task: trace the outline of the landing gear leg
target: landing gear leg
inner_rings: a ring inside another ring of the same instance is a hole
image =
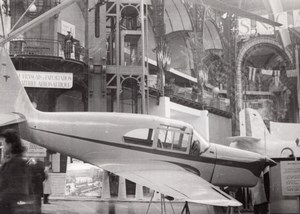
[[[226,214],[234,214],[235,212],[235,210],[238,214],[242,214],[241,213],[237,207],[228,207],[226,211]]]
[[[165,196],[164,194],[161,194],[161,214],[167,214],[166,207],[166,199],[170,201],[170,205],[172,209],[173,213],[174,214],[175,214],[175,212],[172,204],[172,200],[174,200],[174,198],[169,196]],[[154,190],[150,200],[147,210],[146,214],[148,214],[149,210],[153,200],[155,193],[155,192]]]
[[[166,214],[166,207],[165,202],[165,198],[163,194],[161,194],[161,214]]]
[[[181,214],[184,214],[184,210],[185,212],[185,214],[189,214],[190,214],[189,205],[188,207],[188,202],[186,201],[182,211]]]
[[[154,194],[155,196],[155,192],[154,190],[150,200],[147,210],[146,214],[148,214],[151,204],[153,200]]]

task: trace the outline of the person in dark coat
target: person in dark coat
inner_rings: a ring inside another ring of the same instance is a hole
[[[73,36],[72,36],[70,31],[66,32],[68,33],[65,37],[64,48],[64,52],[65,58],[70,58],[71,56],[72,51],[73,53],[73,43],[74,41]]]
[[[35,203],[34,202],[35,208],[35,214],[41,214],[41,199],[43,196],[43,182],[45,179],[44,167],[44,163],[42,161],[33,159],[30,159],[28,162],[31,178],[31,183],[30,194],[33,196]]]
[[[30,175],[28,169],[26,160],[23,159],[23,154],[25,150],[21,142],[20,138],[18,134],[14,129],[8,129],[0,133],[0,141],[2,145],[3,154],[1,166],[0,171],[0,207],[1,213],[10,214],[12,213],[15,214],[20,210],[20,201],[24,201],[29,194],[30,184]]]

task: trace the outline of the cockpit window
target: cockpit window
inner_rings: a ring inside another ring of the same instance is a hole
[[[124,135],[124,140],[126,143],[139,144],[137,145],[147,146],[151,147],[153,143],[153,129],[136,129],[129,132]]]
[[[157,147],[159,148],[176,151],[185,152],[188,150],[190,144],[191,134],[191,130],[187,130],[187,128],[185,127],[180,127],[182,128],[163,125],[158,128],[158,134]]]
[[[209,142],[208,142],[201,136],[196,132],[195,133],[194,131],[193,136],[191,147],[190,150],[190,155],[197,156],[198,156],[202,153],[206,151],[209,147],[210,146]]]

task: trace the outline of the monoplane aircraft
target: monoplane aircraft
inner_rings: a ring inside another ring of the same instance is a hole
[[[237,149],[208,142],[188,124],[183,122],[149,115],[119,113],[71,112],[42,112],[35,109],[20,82],[17,73],[11,60],[5,49],[1,47],[0,88],[0,124],[2,129],[13,126],[19,130],[22,138],[33,143],[87,162],[139,184],[180,200],[218,206],[240,206],[240,203],[214,185],[221,186],[254,186],[262,170],[273,162],[265,156],[252,152]]]

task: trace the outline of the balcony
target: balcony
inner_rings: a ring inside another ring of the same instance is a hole
[[[203,95],[194,91],[192,87],[184,87],[176,85],[166,85],[164,88],[164,95],[170,97],[170,101],[187,106],[193,108],[201,110],[207,110],[215,114],[230,118],[231,118],[230,103],[229,99],[221,97],[221,95],[217,96],[213,94],[210,90],[205,90]],[[157,89],[156,80],[156,76],[149,76],[149,81],[150,93],[158,96],[162,93]]]
[[[73,73],[74,80],[72,89],[82,91],[84,94],[87,87],[88,77],[87,72],[88,68],[87,64],[83,61],[85,58],[85,51],[83,47],[77,47],[74,43],[70,48],[70,54],[66,55],[64,49],[63,42],[55,40],[43,39],[24,39],[20,40],[15,40],[10,42],[9,53],[12,61],[16,69],[20,71],[46,71],[66,73]]]
[[[9,51],[11,56],[23,55],[40,56],[46,56],[61,57],[65,59],[70,59],[79,61],[83,61],[86,57],[85,58],[86,53],[85,48],[75,42],[69,46],[64,45],[64,42],[62,41],[46,39],[42,39],[26,38],[27,39],[22,39],[14,40],[10,42],[10,51]]]

